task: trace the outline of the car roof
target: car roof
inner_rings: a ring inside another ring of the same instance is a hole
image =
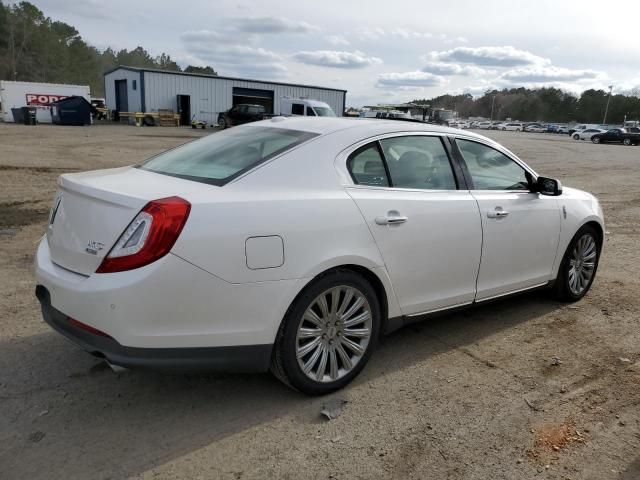
[[[486,137],[464,130],[420,122],[397,120],[392,120],[358,117],[349,118],[343,117],[280,117],[253,123],[248,125],[271,127],[303,131],[324,135],[343,130],[350,130],[354,137],[364,138],[386,133],[401,132],[429,132],[443,134],[454,134],[486,140]]]

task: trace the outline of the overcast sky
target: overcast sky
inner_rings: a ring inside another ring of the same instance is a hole
[[[49,16],[74,25],[86,41],[99,48],[131,49],[141,45],[154,55],[167,52],[181,65],[212,65],[220,75],[276,80],[347,89],[347,106],[397,102],[449,93],[469,92],[477,96],[488,88],[554,86],[575,92],[614,84],[614,93],[640,86],[640,56],[638,36],[640,13],[640,0],[618,0],[613,9],[605,2],[586,0],[579,1],[461,0],[440,2],[389,0],[276,0],[272,1],[188,0],[31,0]]]

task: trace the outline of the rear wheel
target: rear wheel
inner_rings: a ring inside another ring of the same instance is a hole
[[[574,140],[579,140],[580,138],[579,134],[574,134],[573,137]]]
[[[601,240],[594,227],[588,225],[583,227],[575,234],[564,255],[554,287],[557,298],[563,301],[574,302],[581,299],[589,290],[594,280],[598,265],[601,249]]]
[[[227,123],[225,118],[224,117],[220,117],[218,121],[218,126],[222,129],[228,128],[227,127]]]
[[[284,319],[275,343],[271,370],[283,382],[304,393],[312,395],[326,394],[345,386],[363,369],[377,343],[381,321],[380,305],[373,288],[363,277],[349,270],[336,270],[321,277],[305,289],[292,304]]]

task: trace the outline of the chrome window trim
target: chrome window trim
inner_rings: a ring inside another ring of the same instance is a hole
[[[440,189],[436,190],[382,186],[364,185],[356,184],[353,180],[347,166],[347,162],[351,154],[360,148],[371,143],[390,138],[409,136],[420,136],[439,137],[443,143],[450,134],[439,132],[411,131],[400,131],[376,135],[359,141],[342,150],[335,158],[334,165],[340,177],[340,182],[343,187],[348,188],[355,188],[381,190],[406,192],[437,193],[466,192],[464,188],[460,189],[444,190]],[[455,161],[455,159],[451,159],[446,149],[443,144],[443,148],[450,162]],[[455,179],[455,173],[452,166],[452,173]]]

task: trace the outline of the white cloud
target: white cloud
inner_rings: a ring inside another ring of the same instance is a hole
[[[422,71],[437,75],[450,76],[485,76],[491,74],[495,75],[497,73],[491,70],[487,70],[471,65],[461,65],[453,63],[437,62],[428,62],[422,70]]]
[[[340,35],[331,35],[327,37],[327,41],[331,44],[335,46],[345,46],[350,45],[350,43],[344,36]]]
[[[590,81],[599,79],[605,76],[602,72],[591,70],[574,70],[566,68],[553,66],[535,66],[507,71],[500,76],[501,80],[512,83],[517,82],[528,84],[535,83],[558,82]]]
[[[229,37],[220,31],[209,30],[185,31],[180,37],[187,51],[185,58],[189,58],[193,64],[206,65],[212,65],[221,75],[230,74],[245,76],[263,76],[273,78],[286,76],[287,70],[283,63],[282,57],[274,52],[260,47],[245,45],[225,43],[223,39]]]
[[[377,40],[385,38],[392,38],[409,40],[426,39],[431,38],[435,35],[429,32],[423,32],[405,28],[400,28],[386,29],[378,27],[378,28],[361,29],[358,33],[359,37],[364,40]]]
[[[376,86],[380,88],[395,87],[434,87],[446,85],[447,80],[443,77],[426,72],[416,71],[411,72],[391,73],[386,73],[378,75]]]
[[[319,28],[303,21],[297,21],[282,17],[264,16],[260,17],[240,18],[231,20],[233,27],[239,31],[247,33],[266,34],[301,33],[308,33],[319,30]]]
[[[505,67],[517,67],[531,65],[549,65],[550,61],[525,50],[518,49],[511,46],[504,46],[500,47],[457,47],[446,51],[432,52],[428,55],[428,58],[435,61],[448,62],[455,62],[482,66]]]
[[[363,68],[373,65],[382,63],[382,60],[376,57],[369,57],[364,53],[359,51],[351,52],[322,50],[315,51],[302,51],[294,53],[291,57],[299,62],[314,65],[336,68],[354,69]]]

